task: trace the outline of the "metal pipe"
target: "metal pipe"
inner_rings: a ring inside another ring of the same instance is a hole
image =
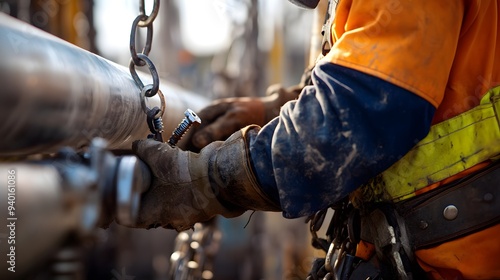
[[[31,279],[28,274],[37,274],[50,261],[57,261],[55,257],[57,251],[68,245],[79,246],[90,238],[95,238],[97,226],[107,226],[114,220],[124,226],[133,226],[140,207],[140,195],[149,186],[151,181],[149,168],[132,155],[116,157],[109,152],[104,140],[97,138],[92,141],[85,160],[70,149],[66,149],[50,159],[38,161],[0,163],[0,178],[0,210],[0,219],[7,224],[0,227],[0,279]]]
[[[145,138],[149,132],[146,122],[146,117],[141,108],[140,91],[132,79],[128,69],[75,46],[5,14],[0,14],[0,156],[22,155],[54,152],[65,145],[78,150],[87,146],[92,138],[99,137],[106,139],[110,149],[130,149],[133,140]],[[160,88],[165,97],[166,105],[163,121],[166,133],[173,131],[183,117],[183,113],[188,107],[196,111],[208,104],[208,99],[161,80]],[[160,99],[158,95],[146,101],[149,107],[160,106]],[[141,79],[148,84],[152,79],[145,74],[141,74]]]
[[[26,279],[28,274],[37,269],[52,257],[70,232],[80,230],[83,223],[87,196],[82,192],[72,196],[69,192],[62,192],[65,188],[62,178],[54,166],[27,164],[14,164],[8,165],[0,164],[0,172],[4,175],[0,184],[0,205],[2,209],[0,216],[4,224],[0,230],[0,259],[1,263],[0,278],[5,279]],[[9,174],[12,178],[7,180]]]

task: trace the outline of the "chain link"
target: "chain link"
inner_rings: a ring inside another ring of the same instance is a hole
[[[155,0],[151,14],[148,16],[146,16],[144,0],[141,0],[139,5],[139,9],[140,15],[145,16],[147,17],[146,18],[140,21],[139,24],[140,27],[145,27],[151,25],[152,23],[155,19],[158,14],[159,10],[159,6],[160,2],[159,0]]]
[[[163,130],[162,116],[163,116],[165,109],[165,102],[164,97],[159,87],[159,83],[160,81],[158,73],[154,64],[148,56],[152,48],[153,32],[153,22],[159,11],[160,0],[155,0],[154,2],[153,9],[150,15],[146,15],[145,10],[145,5],[144,0],[139,0],[139,15],[134,19],[131,30],[129,47],[131,56],[129,66],[129,70],[134,81],[140,90],[140,99],[142,110],[147,116],[146,121],[151,132],[151,134],[147,136],[158,141],[163,142],[162,134]],[[138,53],[136,48],[137,46],[136,36],[138,27],[147,28],[146,41],[141,53]],[[136,66],[147,66],[152,78],[153,83],[145,85],[139,76],[136,70]],[[159,95],[161,104],[160,107],[148,108],[146,105],[146,98],[155,96],[157,94]]]
[[[213,271],[215,258],[220,249],[222,234],[217,224],[217,218],[213,219],[203,223],[198,223],[194,225],[193,231],[189,232],[182,232],[177,235],[174,251],[171,255],[170,260],[170,268],[168,274],[168,279],[176,280],[193,279],[214,279]]]
[[[134,21],[133,22],[130,37],[130,52],[132,59],[133,63],[138,66],[144,66],[146,63],[137,56],[136,45],[136,38],[137,28],[140,20],[146,18],[146,16],[142,15],[138,15]],[[153,30],[153,25],[151,24],[145,27],[147,27],[147,33],[145,45],[141,53],[147,56],[151,50]]]
[[[142,99],[146,97],[154,97],[159,91],[161,95],[159,88],[159,76],[154,64],[148,56],[152,48],[153,30],[153,22],[159,11],[160,0],[155,0],[153,10],[150,15],[145,15],[145,7],[144,0],[140,0],[139,5],[139,14],[133,22],[130,37],[130,49],[131,59],[129,65],[129,70],[133,79],[142,92],[141,97]],[[135,67],[147,66],[152,78],[153,84],[145,86],[137,73]],[[136,47],[137,46],[136,35],[138,27],[147,28],[146,41],[141,53],[138,53]],[[161,111],[163,114],[164,108],[162,105]],[[144,104],[144,100],[141,100],[141,104]],[[143,91],[146,87],[147,91]],[[143,110],[146,108],[143,105]]]
[[[137,57],[147,65],[150,72],[153,80],[153,85],[152,83],[150,90],[149,88],[147,92],[144,93],[145,97],[153,97],[159,90],[159,76],[157,71],[153,63],[147,55],[138,52]],[[141,90],[146,87],[145,86],[136,71],[135,68],[136,65],[134,64],[132,58],[131,61],[129,65],[129,69],[132,76],[132,77],[137,85]]]

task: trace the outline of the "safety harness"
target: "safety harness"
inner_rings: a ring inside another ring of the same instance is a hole
[[[395,164],[352,194],[348,203],[357,207],[337,207],[336,211],[348,212],[341,215],[351,217],[342,221],[333,218],[330,228],[343,227],[349,236],[343,241],[337,236],[329,237],[332,241],[323,265],[325,275],[334,274],[340,279],[355,279],[368,276],[372,279],[418,279],[422,273],[412,256],[414,250],[434,246],[446,241],[475,232],[500,222],[500,189],[498,185],[500,181],[500,161],[496,160],[500,152],[500,85],[489,91],[481,100],[479,105],[459,115],[432,126],[428,135]],[[489,167],[451,183],[416,196],[416,192],[431,184],[438,182],[483,162],[493,161]],[[357,257],[353,244],[357,244],[361,240],[374,244],[375,254],[372,259],[364,260]],[[336,257],[336,263],[328,265],[329,255]],[[337,244],[352,244],[346,247]]]
[[[414,250],[435,246],[443,242],[467,235],[494,225],[500,222],[500,161],[496,161],[484,169],[454,182],[418,196],[395,204],[396,208],[403,218],[412,240],[412,246]]]
[[[326,258],[321,260],[320,265],[316,262],[316,273],[312,272],[309,279],[315,279],[314,275],[324,275],[324,279],[334,275],[339,279],[354,279],[370,277],[370,279],[419,279],[422,272],[413,258],[413,250],[430,247],[485,228],[500,222],[500,162],[495,159],[500,153],[500,85],[490,90],[482,99],[479,105],[457,116],[432,126],[427,137],[422,140],[407,154],[387,170],[353,193],[348,201],[341,201],[342,207],[332,207],[335,212],[327,233],[328,239],[324,242],[313,233],[313,246],[321,248],[327,252]],[[416,196],[415,192],[429,185],[450,177],[478,164],[489,160],[493,162],[487,168],[448,184]],[[355,245],[362,240],[374,244],[375,254],[372,259],[364,260],[356,256]],[[311,233],[318,226],[311,226]]]

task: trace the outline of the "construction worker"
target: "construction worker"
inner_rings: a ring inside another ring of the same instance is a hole
[[[340,0],[325,27],[324,53],[310,73],[310,80],[298,95],[281,88],[265,98],[224,99],[200,112],[205,123],[192,137],[193,144],[203,149],[197,154],[151,140],[141,140],[134,143],[133,149],[150,167],[154,176],[152,187],[143,197],[137,227],[151,228],[160,226],[180,230],[188,229],[196,222],[205,221],[217,215],[234,218],[247,210],[281,211],[286,219],[307,216],[336,204],[348,197],[360,214],[358,238],[355,264],[350,264],[352,278],[381,275],[385,277],[416,277],[414,267],[406,263],[414,257],[430,279],[500,279],[500,227],[499,170],[494,159],[499,153],[500,135],[496,108],[500,108],[500,3],[492,0],[444,0],[440,1],[380,0]],[[319,1],[296,1],[290,1],[304,7],[315,8]],[[391,260],[389,272],[384,272],[384,253]]]

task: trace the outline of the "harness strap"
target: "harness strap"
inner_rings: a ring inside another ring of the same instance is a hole
[[[399,211],[404,218],[415,248],[418,249],[426,247],[430,247],[451,239],[469,234],[500,222],[500,161],[493,164],[480,172],[453,183],[448,186],[444,186],[414,198],[397,204]]]
[[[459,173],[475,165],[494,157],[500,153],[500,85],[489,91],[482,99],[480,105],[457,116],[432,126],[428,135],[402,158],[388,169],[378,176],[388,193],[395,202],[415,196],[415,191]]]

